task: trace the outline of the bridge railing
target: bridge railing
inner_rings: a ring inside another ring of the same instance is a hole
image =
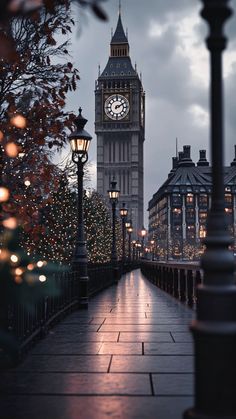
[[[5,302],[6,312],[4,326],[0,324],[0,367],[13,362],[17,363],[24,354],[36,340],[42,338],[53,325],[63,319],[65,315],[78,308],[78,277],[77,272],[67,271],[53,274],[48,280],[50,282],[49,291],[35,301],[35,294],[27,294],[25,301],[19,303]],[[88,264],[89,286],[89,295],[91,297],[115,283],[112,265],[109,263],[105,264]],[[120,262],[119,267],[120,276],[124,273],[133,269],[137,266],[131,263],[121,264]]]
[[[142,261],[141,266],[141,270],[144,275],[148,279],[154,284],[176,298],[192,307],[196,305],[196,289],[203,279],[202,271],[198,262],[166,262],[146,261]]]

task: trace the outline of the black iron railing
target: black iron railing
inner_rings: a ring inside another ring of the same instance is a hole
[[[5,367],[13,362],[17,363],[34,342],[46,335],[48,330],[56,323],[63,319],[65,315],[78,308],[79,298],[78,272],[67,271],[52,275],[49,279],[50,285],[48,294],[43,296],[35,301],[35,294],[28,294],[24,302],[18,303],[6,303],[5,328],[0,327],[0,366]],[[88,268],[89,278],[89,296],[91,297],[108,287],[116,283],[112,266],[109,262],[108,264],[89,264]],[[124,265],[119,264],[119,276],[135,268],[137,264],[128,263]]]
[[[198,285],[202,283],[203,274],[198,262],[189,263],[175,262],[160,262],[142,261],[141,268],[142,273],[154,284],[176,298],[192,307],[196,305],[196,290]]]

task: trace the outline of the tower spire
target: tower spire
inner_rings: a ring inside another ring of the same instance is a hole
[[[121,0],[119,0],[119,16],[121,16]]]

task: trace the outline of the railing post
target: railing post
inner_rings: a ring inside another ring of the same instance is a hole
[[[186,284],[185,273],[185,269],[180,269],[179,272],[179,283],[180,289],[180,300],[181,302],[185,302],[186,300]]]
[[[211,143],[212,165],[212,204],[207,223],[206,251],[202,259],[202,267],[204,271],[204,283],[198,287],[197,296],[197,318],[192,325],[192,329],[195,346],[195,407],[184,414],[184,419],[204,419],[211,418],[232,419],[236,417],[236,290],[234,278],[234,258],[228,247],[232,242],[227,231],[227,224],[225,214],[224,186],[223,151],[223,111],[222,78],[222,53],[226,46],[226,39],[223,33],[224,22],[231,16],[231,10],[228,5],[228,0],[203,0],[204,7],[202,11],[202,17],[208,21],[210,28],[210,33],[206,43],[211,55]]]
[[[174,277],[173,279],[174,283],[173,287],[174,285],[174,297],[177,298],[178,298],[178,269],[175,268],[174,271]]]

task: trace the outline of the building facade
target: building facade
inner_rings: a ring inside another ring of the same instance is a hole
[[[195,164],[191,158],[191,151],[190,146],[183,146],[183,152],[179,152],[178,157],[173,158],[173,166],[168,178],[154,195],[149,203],[148,209],[149,213],[149,238],[155,240],[155,251],[157,258],[164,259],[178,259],[191,260],[198,259],[203,251],[202,239],[206,236],[206,224],[208,211],[211,205],[211,187],[212,183],[211,174],[211,168],[206,158],[206,151],[201,149],[199,161]],[[228,221],[228,227],[232,236],[235,238],[236,234],[236,147],[235,150],[235,158],[229,167],[225,167],[225,211]]]
[[[120,190],[120,203],[125,202],[129,212],[129,216],[132,220],[134,231],[140,229],[143,224],[143,177],[144,173],[143,162],[143,146],[145,138],[145,95],[142,84],[141,78],[132,64],[129,53],[129,44],[127,36],[124,31],[120,12],[119,14],[118,23],[110,44],[110,54],[107,65],[96,81],[95,96],[95,130],[97,137],[97,192],[105,197],[112,181],[114,177]]]

